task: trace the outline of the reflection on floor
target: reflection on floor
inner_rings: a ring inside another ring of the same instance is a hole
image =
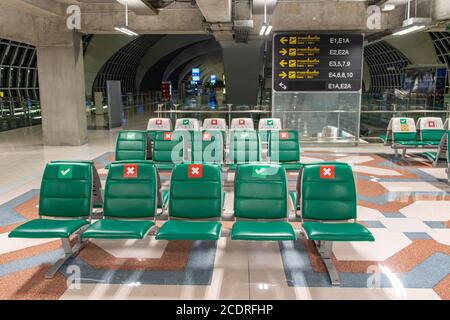
[[[8,239],[8,232],[25,221],[37,217],[38,191],[43,166],[48,160],[65,159],[94,159],[103,181],[106,176],[105,165],[114,159],[113,149],[115,132],[101,131],[90,131],[90,145],[82,147],[46,148],[39,145],[38,140],[17,131],[9,134],[8,141],[0,139],[0,151],[7,156],[0,160],[0,299],[273,299],[450,299],[450,188],[447,184],[444,169],[436,169],[420,157],[409,157],[405,160],[395,159],[391,150],[381,146],[371,146],[355,148],[308,148],[302,151],[302,161],[307,162],[334,160],[351,163],[355,174],[358,196],[358,221],[368,227],[377,240],[372,243],[336,243],[333,248],[333,259],[341,278],[342,287],[331,287],[324,268],[313,245],[302,237],[294,242],[264,242],[232,241],[225,236],[217,242],[201,241],[156,241],[152,236],[141,240],[113,241],[93,241],[52,280],[46,280],[43,275],[63,253],[59,241],[53,239],[29,240]],[[232,189],[226,188],[226,214],[232,214]],[[295,190],[297,173],[288,173],[289,189]],[[224,171],[223,176],[230,186],[235,174]],[[162,173],[163,189],[168,187],[169,173]],[[224,222],[224,229],[230,229],[232,222]],[[298,230],[301,224],[295,221],[294,226]],[[82,281],[73,281],[79,276]]]

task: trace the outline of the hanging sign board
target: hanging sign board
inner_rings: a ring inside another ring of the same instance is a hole
[[[359,34],[332,34],[298,33],[275,33],[273,41],[273,89],[278,92],[313,91],[357,91],[361,90],[362,74],[363,36]]]

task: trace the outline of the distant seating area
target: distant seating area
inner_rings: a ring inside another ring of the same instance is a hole
[[[445,131],[443,122],[441,118],[433,117],[427,117],[419,118],[416,125],[413,118],[401,117],[395,117],[390,120],[388,126],[386,135],[381,137],[384,141],[386,145],[390,145],[395,151],[395,156],[398,156],[398,150],[402,150],[402,157],[405,157],[407,149],[415,149],[419,148],[426,149],[437,149]]]

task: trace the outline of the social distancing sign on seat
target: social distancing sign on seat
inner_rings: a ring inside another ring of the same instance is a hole
[[[285,140],[289,139],[289,133],[284,131],[281,131],[279,135],[280,139],[281,140]]]
[[[162,120],[160,119],[156,119],[155,123],[157,124],[155,125],[162,125]]]
[[[173,140],[172,139],[172,132],[165,132],[164,135],[164,140],[169,141]]]
[[[205,141],[211,141],[211,133],[209,132],[203,132],[202,135],[202,140]]]
[[[59,166],[58,177],[60,179],[72,179],[73,173],[73,165],[61,165]]]
[[[335,175],[334,166],[320,166],[320,179],[334,179],[335,177]]]
[[[400,119],[400,131],[403,132],[409,132],[410,128],[409,130],[409,125],[407,121],[407,119]]]
[[[191,178],[201,178],[203,177],[203,173],[202,169],[203,169],[201,164],[190,164],[192,165],[188,165],[188,177]]]
[[[126,178],[137,178],[138,176],[138,165],[136,164],[125,164],[124,167],[123,177]]]
[[[211,121],[211,125],[217,125],[218,124],[218,120],[216,119],[212,119]]]

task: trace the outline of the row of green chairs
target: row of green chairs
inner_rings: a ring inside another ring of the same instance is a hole
[[[91,213],[93,206],[93,164],[86,162],[50,162],[45,169],[40,191],[39,218],[25,223],[13,230],[8,236],[14,238],[58,238],[62,239],[65,256],[48,272],[47,277],[52,277],[65,262],[79,252],[85,243],[84,239],[141,239],[151,232],[159,240],[218,240],[221,234],[221,218],[224,200],[219,166],[211,164],[177,164],[172,172],[170,184],[168,206],[168,220],[159,229],[155,225],[159,190],[156,165],[148,161],[112,162],[106,181],[102,219],[93,222]],[[356,220],[356,195],[351,167],[346,164],[309,164],[302,167],[301,195],[303,231],[308,239],[315,241],[320,248],[326,243],[337,241],[373,241],[373,237],[367,229],[361,225],[347,220]],[[231,230],[231,240],[279,241],[297,239],[294,230],[289,222],[288,191],[285,169],[281,165],[267,164],[244,164],[237,167],[234,189],[234,223]],[[69,238],[75,234],[79,235],[77,243],[72,249]],[[326,245],[324,260],[331,258],[331,245]],[[335,271],[329,273],[333,284],[337,284],[339,280]]]
[[[225,157],[223,132],[217,131],[151,131],[152,137],[148,136],[145,131],[119,131],[116,147],[116,161],[129,160],[153,160],[159,170],[172,170],[176,163],[187,162],[211,163],[218,164],[228,163],[231,170],[235,170],[238,164],[261,161],[261,145],[259,136],[256,131],[231,131],[230,136],[229,156]],[[282,164],[286,170],[299,170],[301,166],[300,159],[300,151],[298,139],[298,132],[294,130],[284,130],[282,131],[271,131],[268,135],[268,161]],[[191,149],[189,157],[187,154],[189,144]]]
[[[406,150],[412,148],[416,148],[437,149],[445,131],[442,119],[438,117],[425,117],[419,118],[416,125],[413,118],[401,117],[394,117],[389,122],[386,135],[381,136],[386,145],[390,145],[394,150],[397,157],[398,155],[398,150],[401,149],[403,158],[406,154]]]

